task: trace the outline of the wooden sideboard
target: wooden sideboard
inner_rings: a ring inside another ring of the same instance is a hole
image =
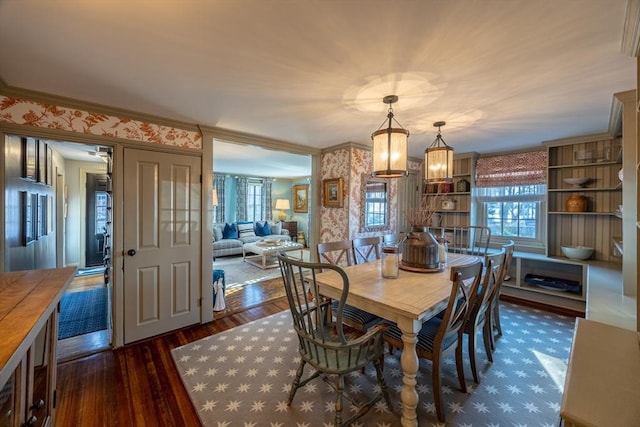
[[[36,270],[0,273],[0,364],[0,426],[50,426],[55,424],[56,376],[56,349],[58,330],[58,304],[75,274],[76,267]]]

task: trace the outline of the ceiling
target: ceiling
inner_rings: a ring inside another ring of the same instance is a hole
[[[636,59],[620,52],[626,8],[626,0],[483,0],[418,1],[362,0],[339,1],[241,0],[179,0],[100,1],[0,0],[0,77],[8,85],[189,122],[257,135],[319,149],[347,142],[370,144],[370,136],[385,120],[387,109],[381,98],[392,93],[400,97],[393,110],[399,123],[410,132],[410,155],[420,157],[435,136],[434,121],[445,120],[442,136],[458,152],[475,151],[485,153],[535,147],[545,140],[607,132],[614,93],[636,88]],[[273,152],[230,154],[252,172]],[[220,171],[229,160],[215,159],[214,167]]]

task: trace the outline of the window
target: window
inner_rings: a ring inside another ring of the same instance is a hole
[[[247,215],[247,221],[258,221],[262,220],[263,212],[263,186],[262,182],[253,181],[249,181],[247,185],[247,197],[246,201]]]
[[[95,194],[95,233],[102,233],[107,231],[107,217],[108,195],[105,191],[97,191]]]
[[[388,198],[387,183],[383,181],[370,178],[366,174],[363,178],[363,198],[362,221],[363,231],[367,231],[382,230],[387,228],[389,220],[388,215]]]
[[[475,194],[478,208],[479,224],[487,226],[491,229],[491,235],[499,240],[513,240],[522,245],[534,247],[542,247],[544,243],[544,220],[546,191],[547,151],[510,154],[499,156],[479,158],[476,169],[477,175]]]
[[[502,236],[508,238],[516,238],[541,239],[540,233],[541,225],[539,220],[542,216],[543,208],[543,203],[546,187],[542,185],[523,185],[519,186],[513,186],[481,188],[477,190],[478,199],[484,224],[490,228],[492,236]]]

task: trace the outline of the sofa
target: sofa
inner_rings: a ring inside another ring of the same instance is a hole
[[[213,223],[213,260],[221,256],[238,255],[243,253],[243,244],[250,243],[263,239],[268,239],[291,240],[288,230],[282,228],[282,222],[274,223],[270,221],[259,221],[255,222],[247,221],[240,221],[232,223]]]

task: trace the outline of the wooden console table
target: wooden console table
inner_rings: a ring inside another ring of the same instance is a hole
[[[560,414],[565,427],[603,427],[607,426],[626,427],[637,427],[640,423],[640,332],[633,331],[577,317],[571,352],[565,382]]]
[[[54,417],[56,381],[56,347],[58,331],[58,313],[57,306],[75,273],[75,267],[0,273],[0,335],[2,339],[0,343],[0,388],[3,392],[3,400],[0,404],[2,421],[2,425],[16,426],[27,425],[55,425]]]

